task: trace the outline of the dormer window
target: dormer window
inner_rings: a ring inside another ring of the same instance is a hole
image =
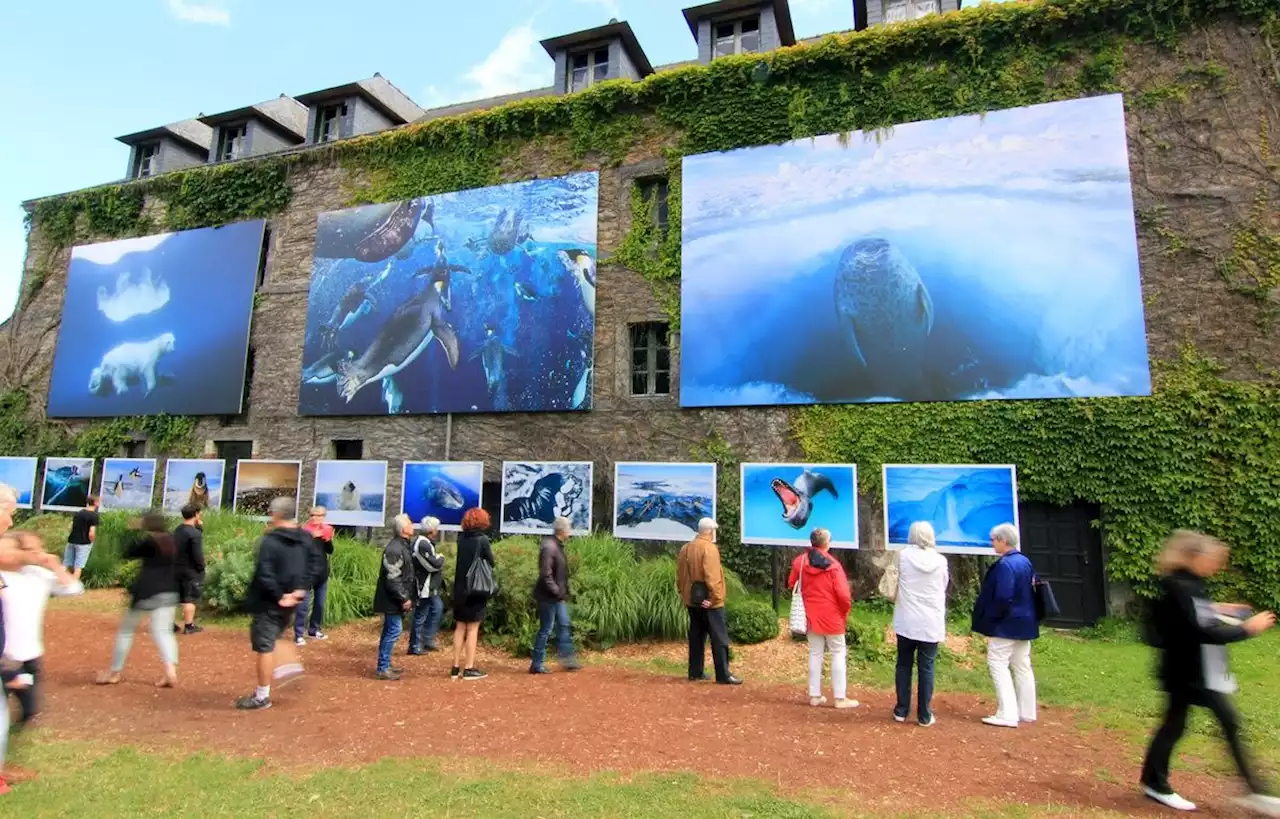
[[[160,147],[159,143],[150,143],[137,146],[134,174],[134,178],[144,178],[154,175],[158,170],[159,153]]]
[[[219,132],[219,138],[216,157],[217,161],[228,161],[236,159],[244,155],[246,145],[247,129],[247,124],[236,124],[222,127]]]
[[[714,57],[721,57],[739,54],[759,52],[761,49],[760,24],[759,15],[736,20],[714,23]]]
[[[884,19],[886,23],[901,22],[921,18],[931,14],[941,13],[940,0],[890,0],[886,5]]]
[[[343,103],[321,106],[317,112],[315,130],[313,137],[315,143],[322,143],[337,140],[341,135],[341,122],[348,114],[347,103]]]
[[[608,78],[609,58],[609,49],[605,47],[577,53],[570,55],[571,63],[570,83],[569,92],[575,92],[584,90],[597,82],[603,81]]]

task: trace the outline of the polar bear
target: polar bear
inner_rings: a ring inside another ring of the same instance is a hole
[[[88,385],[90,393],[97,395],[123,394],[133,385],[140,383],[145,387],[145,395],[149,395],[157,385],[157,364],[162,355],[174,352],[176,339],[172,333],[165,333],[149,341],[143,342],[125,342],[108,351],[104,356],[100,365],[92,370]]]

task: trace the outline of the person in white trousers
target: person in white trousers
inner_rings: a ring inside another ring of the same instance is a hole
[[[810,534],[811,547],[793,561],[788,583],[792,589],[800,582],[800,598],[804,608],[809,649],[808,673],[810,704],[817,707],[825,704],[827,700],[822,694],[822,673],[824,653],[830,651],[834,707],[841,709],[856,708],[858,701],[847,698],[847,669],[846,624],[852,601],[848,580],[841,564],[830,555],[830,531],[816,527]]]
[[[993,528],[990,534],[992,547],[1000,558],[986,572],[973,612],[972,631],[988,637],[987,653],[989,669],[996,692],[997,710],[995,715],[983,718],[985,724],[998,727],[1016,728],[1021,723],[1034,723],[1037,717],[1036,685],[1031,662],[1031,642],[1039,637],[1033,585],[1035,575],[1031,562],[1018,550],[1019,538],[1017,530],[1012,524],[1004,523]]]

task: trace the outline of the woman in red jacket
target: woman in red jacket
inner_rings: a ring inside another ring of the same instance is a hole
[[[846,698],[847,660],[845,628],[852,601],[849,585],[841,564],[830,556],[830,531],[816,527],[810,534],[811,547],[793,562],[787,586],[794,590],[797,582],[805,610],[809,651],[809,693],[811,706],[822,706],[827,700],[822,694],[822,671],[824,651],[831,654],[831,675],[836,708],[853,708],[858,706],[858,701]]]

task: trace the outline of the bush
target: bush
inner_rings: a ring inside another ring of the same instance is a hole
[[[894,652],[885,640],[884,623],[876,618],[858,618],[856,609],[851,611],[846,623],[846,644],[850,656],[868,661],[877,661],[891,656]]]
[[[352,620],[368,617],[373,614],[373,600],[381,561],[382,549],[351,538],[337,537],[334,543],[334,552],[330,557],[330,576],[326,593],[326,601],[324,618],[326,625],[335,625]]]
[[[761,643],[776,638],[779,633],[779,618],[771,606],[751,599],[726,607],[726,618],[729,635],[734,641],[745,644]]]
[[[242,605],[253,574],[255,555],[251,550],[237,550],[226,553],[217,562],[207,562],[206,579],[203,596],[203,604],[212,611],[225,614],[242,612]]]

